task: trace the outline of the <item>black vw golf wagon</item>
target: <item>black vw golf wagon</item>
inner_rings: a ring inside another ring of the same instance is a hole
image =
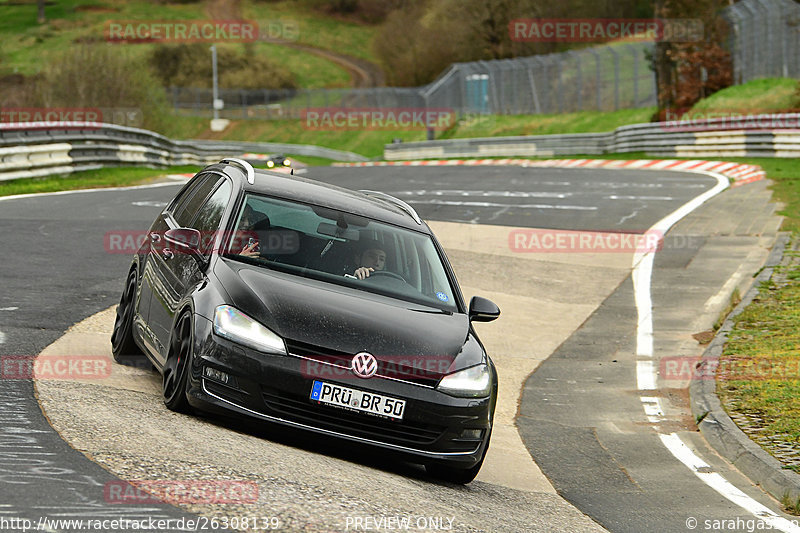
[[[187,183],[152,224],[144,243],[134,256],[119,305],[112,337],[113,355],[119,363],[144,353],[163,376],[163,401],[169,409],[181,412],[199,410],[245,416],[400,453],[410,462],[423,463],[431,474],[451,482],[468,483],[478,474],[489,444],[497,395],[497,372],[470,323],[496,319],[501,311],[491,301],[474,296],[467,307],[442,247],[411,206],[389,195],[373,191],[353,191],[294,176],[255,169],[246,161],[230,158],[204,168]]]

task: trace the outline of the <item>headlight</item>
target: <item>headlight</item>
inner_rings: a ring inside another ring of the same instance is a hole
[[[283,339],[278,335],[232,306],[226,305],[216,307],[214,319],[214,332],[219,336],[262,352],[286,355],[286,349]]]
[[[485,397],[489,395],[491,387],[491,374],[486,364],[483,364],[465,369],[446,376],[441,380],[437,388],[440,391],[453,396],[460,397]]]
[[[291,165],[291,161],[289,159],[285,159],[283,162],[283,165],[288,167],[289,166]]]
[[[270,160],[268,160],[266,164],[267,168],[273,168],[275,164],[274,161]]]

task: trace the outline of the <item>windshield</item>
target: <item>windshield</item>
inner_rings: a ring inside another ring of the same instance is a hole
[[[226,249],[227,257],[269,268],[394,297],[452,312],[457,311],[453,290],[440,257],[430,236],[341,211],[248,193],[237,217],[235,229]]]

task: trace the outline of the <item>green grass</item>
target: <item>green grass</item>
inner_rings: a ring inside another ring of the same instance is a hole
[[[717,392],[727,411],[741,413],[761,422],[763,429],[750,434],[756,438],[776,440],[800,447],[800,326],[800,264],[783,271],[778,270],[785,278],[785,284],[778,285],[773,281],[764,284],[756,300],[736,317],[720,362],[721,373],[717,385]],[[766,158],[719,158],[728,161],[760,165],[772,181],[773,198],[785,206],[778,212],[785,217],[782,229],[793,232],[794,239],[800,238],[800,159]],[[606,159],[652,159],[642,152],[599,156],[569,156]],[[788,511],[800,514],[799,502],[784,502]],[[725,369],[733,370],[732,375],[725,376]],[[791,468],[800,472],[800,466]],[[772,451],[767,444],[765,450]]]
[[[426,133],[421,131],[314,131],[304,128],[301,120],[234,120],[229,128],[220,134],[212,134],[208,129],[208,119],[180,117],[171,122],[169,136],[179,138],[206,138],[312,144],[355,152],[370,157],[383,157],[383,146],[395,138],[401,138],[404,142],[426,140]],[[600,132],[609,132],[620,126],[648,122],[655,111],[654,107],[607,112],[589,111],[572,113],[540,115],[497,115],[469,117],[446,131],[436,133],[436,139]],[[753,112],[766,112],[775,110],[757,106],[771,106],[775,94],[781,95],[780,102],[788,103],[791,95],[789,91],[798,81],[783,79],[760,80],[721,91],[722,97],[713,96],[699,103],[696,107],[723,112],[723,108],[709,104],[708,100],[716,100],[720,106],[738,109],[749,103]],[[787,197],[800,196],[790,183],[792,176],[800,176],[794,160],[780,159],[762,159],[765,170],[787,182],[776,185],[776,190]],[[621,158],[632,158],[631,154],[621,154]],[[800,212],[791,211],[799,217]],[[766,93],[763,98],[756,95]],[[743,163],[751,160],[739,159]]]
[[[133,167],[115,167],[74,173],[59,177],[34,178],[0,182],[0,196],[23,194],[51,192],[66,190],[127,186],[147,183],[162,175],[174,173],[196,173],[201,167],[191,166],[177,166],[164,169],[156,169]]]
[[[800,104],[797,100],[797,92],[800,82],[794,79],[780,78],[757,79],[741,85],[726,88],[697,103],[692,109],[695,114],[712,112],[759,113],[781,112],[800,108]]]
[[[282,1],[262,2],[249,0],[244,2],[243,9],[244,19],[258,20],[261,25],[278,21],[292,24],[297,30],[297,42],[376,62],[371,46],[371,42],[377,30],[376,26],[343,21],[306,7],[295,1]]]
[[[347,87],[351,86],[351,77],[343,68],[328,60],[308,52],[276,44],[266,43],[256,43],[255,48],[257,54],[267,56],[282,67],[288,69],[293,75],[298,87],[305,88],[324,88]]]
[[[383,156],[384,145],[392,142],[392,138],[401,138],[404,142],[421,141],[427,139],[425,131],[400,131],[384,130],[362,131],[317,131],[306,129],[302,120],[234,120],[224,132],[214,134],[208,130],[209,120],[205,118],[191,117],[176,117],[170,123],[170,131],[164,134],[176,138],[210,138],[224,140],[244,140],[258,142],[276,142],[310,144],[354,152],[372,158]],[[495,116],[483,116],[466,119],[445,132],[437,132],[436,139],[481,137],[612,131],[616,127],[633,123],[646,122],[654,111],[653,107],[635,110],[626,110],[615,112],[583,112],[559,115]]]
[[[205,18],[202,4],[165,4],[140,0],[116,0],[112,2],[99,2],[95,0],[60,0],[46,7],[47,22],[41,26],[36,23],[36,2],[26,5],[1,5],[4,17],[0,17],[0,67],[4,73],[17,72],[28,75],[37,73],[42,65],[79,41],[105,43],[104,27],[107,20],[195,20]],[[144,55],[152,49],[153,44],[113,44],[133,50],[134,55]]]
[[[19,73],[30,75],[37,73],[43,65],[77,42],[94,42],[103,44],[105,40],[105,25],[107,21],[150,20],[203,20],[208,18],[204,2],[186,3],[164,3],[153,0],[60,0],[46,7],[47,23],[41,26],[36,23],[36,2],[25,5],[7,5],[0,0],[0,74]],[[283,2],[276,4],[246,4],[245,11],[249,18],[265,23],[283,20],[290,22],[296,21],[301,29],[299,42],[306,42],[324,49],[339,51],[372,60],[370,41],[375,30],[369,27],[330,20],[298,4]],[[268,55],[294,74],[299,86],[312,88],[349,86],[350,78],[346,71],[334,62],[308,52],[270,43],[256,43],[257,52]],[[116,43],[108,46],[123,47],[137,57],[150,54],[156,44],[141,43],[135,44]]]
[[[156,169],[136,167],[112,167],[57,176],[23,179],[7,181],[0,181],[0,197],[21,194],[41,193],[83,189],[128,186],[150,183],[161,176],[169,174],[197,173],[201,167],[188,165],[171,167],[164,169]],[[326,158],[291,154],[284,154],[295,162],[309,167],[329,165],[334,161]]]
[[[761,287],[758,298],[734,319],[735,326],[728,336],[728,341],[721,356],[720,367],[727,371],[719,375],[717,385],[718,393],[726,409],[749,415],[762,428],[755,432],[744,430],[759,439],[778,439],[796,446],[800,445],[800,347],[800,288],[800,265],[795,265],[785,272],[789,283],[778,285],[772,280]]]
[[[369,157],[382,157],[384,145],[389,143],[396,137],[408,141],[425,139],[427,134],[423,131],[316,131],[306,129],[301,120],[236,120],[221,134],[208,131],[208,118],[198,122],[193,120],[186,123],[190,126],[183,131],[192,134],[185,137],[222,139],[223,140],[244,140],[256,142],[274,142],[304,144],[312,144],[325,147],[354,152]],[[203,131],[197,132],[197,127],[203,127]]]
[[[655,108],[641,108],[609,112],[587,111],[572,113],[540,115],[505,115],[475,116],[464,121],[456,127],[436,137],[438,138],[458,138],[556,134],[600,132],[609,132],[624,125],[647,122],[655,112]]]

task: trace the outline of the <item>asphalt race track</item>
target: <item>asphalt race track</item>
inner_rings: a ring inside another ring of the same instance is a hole
[[[526,383],[517,423],[526,447],[560,495],[610,531],[687,531],[688,517],[704,517],[743,521],[725,531],[747,530],[746,520],[755,518],[702,483],[662,446],[635,393],[635,358],[631,350],[637,323],[630,278],[619,285],[581,328],[569,337]],[[35,356],[80,321],[116,304],[130,259],[127,250],[109,250],[107,232],[143,231],[180,186],[169,183],[161,186],[0,200],[0,218],[6,251],[0,264],[0,355]],[[707,175],[653,171],[576,170],[502,167],[327,168],[310,168],[309,177],[350,188],[382,190],[409,202],[427,220],[486,226],[639,233],[717,183]],[[482,479],[462,488],[435,483],[415,469],[286,436],[279,437],[235,423],[184,417],[175,423],[189,425],[199,438],[212,435],[251,440],[274,455],[274,470],[262,474],[277,481],[269,486],[275,501],[292,500],[281,508],[284,530],[345,530],[344,510],[377,516],[416,512],[428,503],[437,517],[452,510],[454,531],[576,531],[597,527],[557,496],[544,492],[527,492]],[[194,513],[168,505],[122,506],[105,502],[102,488],[116,477],[62,440],[42,413],[30,380],[0,379],[0,521],[18,517],[37,518],[157,518],[174,520],[166,530],[179,530],[177,520],[196,518]],[[660,251],[654,266],[654,309],[673,309],[655,327],[677,331],[682,301],[678,297],[684,286],[706,302],[705,289],[713,297],[740,264],[756,260],[747,251],[761,245],[753,230],[730,232],[735,241],[714,241],[715,228],[730,209],[749,186],[723,193],[672,231],[686,234],[686,245]],[[164,449],[167,456],[182,436],[163,431],[162,442],[126,443],[118,434],[106,435],[75,413],[91,443],[78,447],[101,462],[99,450],[125,445]],[[694,434],[692,449],[745,493],[777,512],[779,506],[731,469]],[[91,410],[140,409],[143,416],[162,417],[166,408],[150,399],[141,407],[133,396],[100,396]],[[515,261],[493,263],[485,257],[484,279],[520,267]],[[217,466],[213,454],[197,458],[212,468],[245,461],[246,457],[220,457]],[[670,421],[671,430],[692,434],[691,421]],[[677,398],[664,417],[679,416],[685,399]],[[328,493],[359,500],[349,507]],[[313,471],[327,467],[339,472],[340,482],[331,474]],[[315,474],[328,482],[313,485]],[[288,457],[283,469],[279,463],[282,453]]]

